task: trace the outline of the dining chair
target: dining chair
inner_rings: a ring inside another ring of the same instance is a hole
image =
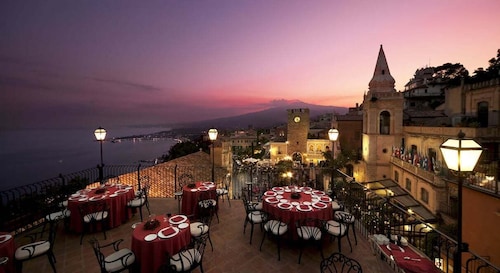
[[[121,272],[128,269],[128,270],[132,269],[135,264],[136,257],[134,253],[130,249],[126,248],[120,249],[119,245],[125,240],[119,239],[110,243],[100,245],[99,241],[95,237],[89,241],[93,249],[101,270],[101,273],[116,272]]]
[[[350,227],[346,223],[339,221],[332,220],[322,221],[322,228],[325,233],[329,235],[332,240],[338,239],[338,251],[341,252],[341,241],[344,236],[345,238],[348,233],[348,228]],[[347,236],[347,237],[352,253],[352,246],[349,237]]]
[[[80,245],[82,244],[82,240],[86,232],[96,231],[99,223],[104,234],[104,239],[107,239],[106,233],[106,229],[108,225],[109,217],[109,210],[107,205],[105,201],[88,201],[78,206],[79,211],[82,218],[82,231],[80,241]]]
[[[299,239],[299,244],[300,250],[299,254],[298,263],[300,264],[303,251],[304,247],[307,243],[312,243],[316,245],[320,252],[322,258],[324,258],[322,247],[322,240],[321,221],[316,218],[307,218],[301,219],[296,221],[296,225],[297,235]]]
[[[252,240],[254,228],[254,225],[258,224],[261,228],[261,230],[263,230],[263,226],[265,222],[267,219],[267,213],[261,210],[263,206],[259,206],[260,204],[256,202],[252,202],[247,200],[246,195],[242,194],[242,198],[245,210],[245,217],[243,233],[245,234],[246,227],[249,222],[251,225],[251,230],[250,239],[249,243],[252,244]]]
[[[23,262],[39,257],[43,255],[47,255],[50,264],[54,273],[56,273],[55,262],[56,264],[56,258],[53,252],[53,250],[59,219],[51,222],[50,221],[48,235],[45,235],[43,230],[37,230],[29,233],[24,236],[18,244],[22,244],[16,250],[14,254],[14,258],[15,262],[16,272],[21,273],[22,269]]]
[[[56,221],[62,220],[64,222],[64,226],[67,231],[69,228],[69,222],[71,214],[71,211],[65,207],[61,201],[57,200],[54,199],[47,202],[45,207],[44,210],[47,214],[45,215],[43,224],[42,229],[42,233],[44,232],[47,226]]]
[[[345,223],[345,224],[349,225],[349,227],[354,235],[355,241],[356,246],[357,244],[357,238],[355,228],[355,219],[354,215],[350,214],[349,212],[343,211],[335,211],[334,214],[334,220]],[[349,236],[349,235],[350,234],[346,235]]]
[[[269,216],[267,221],[265,222],[264,227],[264,232],[260,246],[259,250],[261,251],[262,250],[262,246],[266,237],[266,235],[271,237],[275,237],[276,239],[278,255],[278,262],[280,259],[280,245],[281,237],[285,235],[289,229],[289,225],[278,218],[272,217],[274,216]]]
[[[145,205],[148,211],[148,214],[151,214],[149,206],[148,196],[149,186],[144,186],[143,188],[139,190],[134,199],[128,201],[126,205],[127,208],[134,210],[134,209],[138,209],[139,210],[141,222],[143,221],[143,214],[142,209]]]
[[[189,245],[185,247],[180,251],[172,256],[168,258],[168,263],[167,267],[174,272],[191,272],[195,269],[199,267],[201,272],[204,273],[202,261],[203,262],[204,249],[205,251],[207,237],[198,237]]]
[[[362,268],[358,261],[348,257],[339,252],[335,252],[328,257],[324,259],[320,262],[320,272],[323,273],[363,273]]]
[[[210,207],[208,208],[202,208],[203,211],[199,215],[198,219],[194,220],[194,218],[190,224],[190,232],[193,239],[198,239],[202,237],[207,237],[209,242],[211,246],[212,252],[213,250],[213,244],[210,235],[210,228],[214,212],[211,211],[215,209],[215,207]]]
[[[212,198],[209,191],[200,191],[199,195],[198,204],[198,214],[199,212],[200,218],[204,214],[214,214],[217,218],[218,223],[219,219],[217,209],[217,200]]]
[[[225,195],[228,201],[229,207],[231,207],[229,192],[230,184],[230,178],[225,181],[221,181],[223,182],[218,183],[216,191],[217,195],[217,199],[221,198],[224,203],[224,197]]]
[[[177,186],[174,193],[174,198],[177,199],[178,203],[178,213],[182,212],[181,211],[181,202],[183,195],[183,187],[188,184],[191,183],[192,183],[193,179],[192,175],[184,173],[177,179]]]

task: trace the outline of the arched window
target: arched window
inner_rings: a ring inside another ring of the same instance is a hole
[[[388,135],[390,132],[390,114],[388,111],[384,111],[380,113],[380,128],[379,133],[383,135]]]
[[[477,106],[477,116],[480,127],[488,127],[488,102],[484,101],[480,102],[479,102]]]

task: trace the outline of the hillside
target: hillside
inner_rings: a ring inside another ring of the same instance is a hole
[[[178,129],[182,128],[199,129],[217,128],[222,129],[245,129],[251,126],[255,128],[270,128],[287,122],[287,109],[300,108],[309,108],[311,119],[323,114],[332,113],[345,114],[348,109],[344,107],[328,106],[323,106],[304,103],[299,101],[297,102],[292,102],[286,105],[275,107],[265,110],[236,116],[202,121],[183,124],[174,127]]]

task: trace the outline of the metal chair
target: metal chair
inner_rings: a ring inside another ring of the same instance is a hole
[[[356,246],[357,244],[357,238],[355,230],[355,219],[354,215],[344,211],[335,211],[334,215],[334,219],[337,221],[342,222],[348,225],[352,231],[352,233],[354,234],[355,242]]]
[[[243,233],[245,234],[246,227],[249,222],[251,225],[251,231],[249,244],[250,243],[251,245],[252,241],[253,233],[254,229],[254,225],[256,224],[260,225],[261,229],[262,230],[263,230],[263,226],[265,222],[267,219],[267,213],[266,213],[260,209],[262,208],[261,204],[254,202],[248,201],[245,194],[242,195],[243,204],[244,202],[245,214],[244,228]]]
[[[128,248],[124,248],[120,249],[119,246],[123,239],[120,239],[110,243],[104,245],[100,245],[97,239],[93,237],[89,242],[93,248],[95,254],[101,270],[101,273],[116,272],[121,272],[128,269],[131,269],[135,263],[135,256],[133,252]],[[103,250],[112,249],[112,251],[107,256],[103,252]]]
[[[80,241],[80,246],[84,236],[86,232],[96,231],[99,223],[101,224],[101,228],[104,234],[104,239],[107,238],[106,234],[106,230],[109,218],[109,214],[108,207],[105,201],[89,201],[82,204],[78,207],[79,209],[80,215],[82,218],[82,226],[83,224],[82,231]]]
[[[192,183],[193,179],[192,175],[184,173],[179,177],[177,181],[178,181],[177,187],[175,190],[174,194],[174,198],[177,199],[178,203],[178,213],[181,213],[181,202],[183,195],[183,187],[188,184],[191,183]]]
[[[229,194],[229,190],[230,178],[226,181],[224,181],[218,184],[217,187],[216,191],[217,195],[217,199],[221,198],[224,203],[224,197],[225,195],[227,199],[230,207],[231,207],[230,199]]]
[[[145,186],[140,190],[139,190],[135,198],[127,202],[127,208],[134,209],[139,209],[140,217],[142,223],[143,220],[143,214],[142,209],[145,205],[147,209],[149,214],[151,214],[149,206],[148,195],[149,186]]]
[[[320,228],[321,226],[321,221],[316,218],[307,218],[296,221],[296,228],[299,241],[300,252],[299,253],[298,263],[300,264],[304,246],[308,243],[312,243],[316,245],[320,252],[322,258],[324,258],[322,247],[322,232]]]
[[[43,255],[47,255],[50,264],[52,268],[54,273],[56,273],[55,262],[56,264],[56,259],[53,250],[57,228],[59,222],[57,219],[56,221],[50,222],[48,236],[44,236],[44,230],[36,231],[26,234],[24,237],[28,239],[29,243],[24,244],[17,248],[14,255],[15,260],[16,272],[22,273],[22,266],[23,262],[39,257]]]
[[[199,267],[201,272],[203,273],[203,257],[206,244],[207,237],[197,237],[191,245],[184,248],[179,252],[168,258],[168,263],[167,268],[171,268],[169,272],[191,272],[195,269]]]
[[[320,272],[323,273],[363,273],[362,268],[359,262],[346,256],[341,253],[335,252],[325,259],[320,262]]]
[[[339,221],[338,222],[334,220],[329,220],[327,221],[323,221],[322,226],[322,228],[325,233],[326,234],[330,235],[331,239],[337,239],[338,241],[338,251],[341,252],[341,241],[343,237],[347,236],[351,251],[352,253],[352,246],[349,238],[347,235],[349,226],[346,223]]]
[[[289,225],[278,218],[273,217],[269,217],[270,219],[264,225],[264,232],[259,250],[261,251],[266,235],[271,236],[276,238],[278,255],[278,262],[280,259],[280,241],[281,237],[285,235],[287,233]]]

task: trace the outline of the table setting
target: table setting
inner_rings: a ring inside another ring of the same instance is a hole
[[[322,191],[313,189],[309,187],[286,186],[284,187],[275,187],[263,193],[263,210],[270,214],[291,225],[291,230],[296,233],[294,226],[296,221],[301,219],[310,218],[325,220],[331,219],[332,215],[331,198]]]
[[[183,195],[182,200],[181,213],[185,215],[198,215],[198,203],[201,194],[207,193],[210,199],[218,200],[217,199],[216,186],[214,182],[207,181],[205,182],[199,182],[188,184],[183,187]],[[216,209],[218,208],[218,204],[216,204]]]
[[[182,214],[176,215],[171,215],[152,215],[144,222],[136,223],[133,227],[131,247],[135,254],[141,268],[140,272],[156,272],[165,260],[165,254],[173,255],[180,251],[185,246],[189,244],[191,239],[191,235],[189,226],[190,222],[187,216]]]
[[[78,233],[82,231],[82,219],[78,207],[86,202],[106,202],[108,206],[110,214],[109,226],[111,229],[120,225],[131,217],[132,213],[131,211],[125,212],[127,202],[135,197],[135,193],[132,186],[120,184],[109,184],[90,189],[88,188],[80,190],[69,196],[68,201],[68,208],[71,212],[69,229]]]

